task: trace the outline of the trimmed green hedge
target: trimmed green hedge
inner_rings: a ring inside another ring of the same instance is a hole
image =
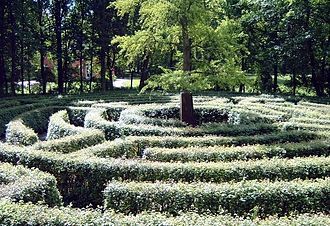
[[[297,143],[280,144],[269,146],[258,145],[250,146],[225,147],[223,146],[199,147],[175,148],[146,148],[143,152],[143,158],[154,161],[166,161],[164,162],[177,161],[185,162],[192,161],[230,161],[237,160],[258,159],[272,157],[291,157],[318,156],[324,155],[328,156],[330,153],[330,142],[326,140],[318,140],[314,141]],[[103,153],[107,153],[105,149]],[[118,152],[112,151],[116,154]]]
[[[103,200],[101,192],[103,191],[107,182],[112,179],[119,179],[143,181],[171,180],[178,181],[185,181],[189,182],[194,181],[219,182],[261,179],[266,179],[275,180],[279,179],[290,180],[297,178],[306,179],[325,177],[330,174],[330,157],[319,157],[284,159],[268,159],[249,161],[206,163],[167,163],[136,160],[106,159],[97,157],[93,155],[92,148],[67,155],[64,154],[38,151],[30,151],[11,146],[0,144],[0,161],[5,161],[15,163],[19,162],[24,165],[31,167],[35,167],[48,172],[56,176],[60,188],[65,200],[69,200],[79,206],[90,204],[99,205]]]
[[[107,139],[110,140],[123,136],[136,135],[146,136],[151,135],[167,135],[178,134],[182,133],[182,130],[177,128],[171,127],[163,127],[148,125],[136,125],[124,124],[119,121],[107,121],[106,119],[107,115],[105,109],[94,109],[87,114],[85,118],[85,128],[94,128],[102,130],[105,134]]]
[[[153,183],[131,182],[110,182],[104,192],[105,196],[105,207],[128,214],[130,213],[135,214],[145,211],[151,211],[168,212],[176,215],[183,211],[195,211],[199,213],[213,213],[211,214],[228,213],[234,215],[244,216],[253,213],[261,216],[276,215],[285,215],[293,212],[300,213],[319,211],[323,211],[328,212],[330,204],[330,178],[309,181],[297,180],[288,182],[280,181],[273,182],[265,181],[244,181],[237,183],[223,183],[219,184],[207,183],[167,183],[157,182]]]
[[[6,135],[6,141],[11,144],[16,145],[21,145],[26,146],[31,145],[35,143],[39,140],[38,135],[30,128],[23,124],[24,123],[20,120],[14,120],[7,124]]]
[[[68,153],[77,151],[84,148],[96,145],[103,142],[105,139],[103,132],[99,130],[93,129],[85,129],[78,133],[80,134],[63,137],[59,139],[45,141],[36,143],[37,144],[33,145],[32,149],[36,149],[44,151],[55,152]]]
[[[65,109],[65,107],[63,106],[51,106],[47,107],[44,107],[35,109],[24,113],[17,116],[16,119],[21,119],[24,123],[26,125],[31,128],[36,132],[39,134],[45,133],[47,132],[49,120],[50,116],[59,111]]]
[[[44,106],[43,104],[28,104],[30,105],[17,106],[0,110],[0,135],[5,135],[6,125],[8,123],[18,115],[36,108]]]
[[[0,163],[0,198],[7,198],[16,201],[22,200],[26,202],[31,202],[35,203],[39,202],[43,202],[51,206],[58,205],[62,203],[60,194],[56,186],[57,184],[55,177],[47,173],[42,172],[36,169],[29,169],[22,166],[14,166],[10,164],[6,163]]]
[[[68,107],[67,110],[69,119],[71,124],[82,127],[84,126],[84,123],[85,117],[90,110],[92,110],[92,108],[88,107]]]
[[[85,129],[81,127],[77,127],[73,125],[70,124],[69,118],[68,114],[66,110],[64,110],[56,113],[51,116],[50,119],[47,132],[47,140],[52,140],[57,139],[68,136],[75,135],[82,133]]]
[[[129,136],[125,138],[126,142],[126,149],[131,149],[133,153],[138,153],[142,154],[142,151],[147,147],[160,147],[169,148],[192,147],[204,147],[225,145],[232,146],[259,144],[272,144],[276,143],[297,142],[308,141],[320,138],[323,138],[320,135],[312,133],[300,131],[291,131],[289,132],[281,132],[255,136],[220,137],[216,136],[190,137],[166,136]]]
[[[229,225],[235,226],[258,225],[262,226],[297,225],[322,226],[328,226],[330,223],[330,218],[328,215],[316,214],[305,214],[294,216],[277,218],[273,217],[266,219],[254,219],[254,220],[239,218],[234,218],[230,216],[222,215],[212,216],[214,215],[201,215],[194,213],[186,213],[176,217],[157,213],[145,213],[134,216],[131,215],[127,216],[109,211],[103,212],[95,210],[82,210],[65,207],[48,208],[44,206],[20,203],[13,203],[6,200],[0,200],[0,225],[13,226],[29,225],[34,226],[53,226],[76,225],[100,225],[107,226],[122,225],[126,226],[133,225],[146,225],[189,226],[193,225],[200,226]]]

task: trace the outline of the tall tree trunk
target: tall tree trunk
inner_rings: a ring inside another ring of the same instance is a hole
[[[100,53],[101,72],[101,88],[103,92],[106,91],[106,76],[105,78],[106,70],[106,57],[105,48],[102,44],[101,48]]]
[[[64,91],[65,93],[69,92],[68,88],[69,78],[68,73],[69,63],[68,48],[69,50],[70,41],[66,41],[68,42],[64,44],[64,59],[63,68],[64,84]]]
[[[4,49],[5,47],[5,34],[4,21],[5,5],[5,1],[1,0],[3,1],[0,1],[0,97],[4,96],[5,92],[4,91],[6,78],[5,63]]]
[[[101,0],[100,2],[99,0],[99,7],[98,11],[99,17],[99,29],[100,29],[99,33],[100,53],[101,73],[101,88],[103,92],[106,91],[107,87],[106,74],[106,56],[107,46],[108,44],[106,40],[107,40],[106,33],[106,20],[105,16],[107,4],[105,0]]]
[[[147,80],[148,76],[148,70],[150,58],[149,54],[145,54],[147,55],[145,56],[142,62],[141,69],[141,77],[139,86],[139,90],[141,90],[145,85],[145,81]]]
[[[80,55],[79,59],[80,69],[80,93],[83,93],[83,40],[83,34],[84,16],[84,11],[83,2],[84,1],[80,0],[80,26],[79,49]]]
[[[43,23],[43,5],[42,0],[38,0],[38,14],[39,32],[39,37],[40,41],[39,45],[40,63],[40,75],[42,86],[42,92],[44,95],[46,94],[47,80],[45,73],[45,68],[44,63],[45,57],[44,38],[45,40],[43,29],[44,24]]]
[[[30,64],[27,68],[27,74],[28,78],[27,76],[28,82],[28,93],[31,94],[31,69],[29,68],[31,68]],[[27,62],[30,62],[30,60],[28,56]],[[27,50],[30,51],[30,49]]]
[[[25,64],[24,59],[24,43],[22,38],[21,41],[21,56],[20,65],[21,63],[20,67],[21,71],[20,70],[21,84],[21,94],[24,95],[24,62]]]
[[[191,53],[191,41],[189,36],[188,23],[188,19],[184,17],[181,20],[182,37],[183,45],[183,71],[188,72],[190,72],[192,68]]]
[[[312,83],[315,89],[317,96],[322,96],[324,95],[324,91],[322,85],[322,78],[318,75],[315,56],[314,54],[312,41],[310,38],[307,43],[308,47],[308,50],[310,59],[310,63],[312,75]]]
[[[295,68],[293,68],[292,75],[292,81],[293,93],[292,93],[294,97],[296,94],[296,85],[297,87],[296,82],[296,72]]]
[[[89,87],[89,91],[92,92],[92,88],[93,76],[93,60],[94,56],[93,55],[93,51],[91,55],[90,71],[90,76]]]
[[[274,69],[274,75],[273,88],[273,92],[275,93],[277,92],[278,84],[278,66],[277,62],[273,65]]]
[[[261,87],[261,91],[263,92],[270,93],[272,90],[272,77],[270,73],[269,67],[264,64],[266,62],[262,62],[261,69]]]
[[[10,34],[11,42],[11,77],[10,84],[11,92],[14,96],[16,94],[15,87],[15,82],[17,77],[16,75],[17,71],[16,64],[17,58],[16,56],[17,52],[16,33],[16,19],[13,11],[14,9],[14,2],[10,2],[9,4],[10,8],[10,14],[9,18],[11,27],[11,36]]]
[[[81,43],[80,52],[80,56],[79,60],[80,68],[79,66],[80,80],[80,93],[83,93],[83,69],[84,65],[83,60],[82,48],[82,44]]]
[[[58,93],[61,94],[63,93],[63,69],[62,50],[62,7],[61,0],[56,0],[55,3],[55,23],[56,43],[56,52],[57,60],[58,80]]]
[[[112,73],[114,66],[115,62],[114,64],[115,60],[115,55],[114,53],[114,57],[111,61],[110,49],[107,56],[108,74],[109,72],[109,89],[112,90],[114,89],[113,82],[113,77]]]

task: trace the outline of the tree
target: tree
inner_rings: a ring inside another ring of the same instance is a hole
[[[6,1],[4,0],[2,1],[0,1],[0,97],[2,97],[5,93],[4,91],[6,79],[5,62],[5,13]]]

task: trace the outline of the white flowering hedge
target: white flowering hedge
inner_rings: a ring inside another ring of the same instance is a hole
[[[26,202],[34,202],[32,203],[42,202],[51,206],[57,205],[61,205],[62,199],[58,190],[56,186],[57,184],[55,177],[47,173],[42,172],[36,169],[31,170],[22,166],[14,166],[10,164],[0,162],[0,199],[5,198],[15,201],[19,201],[22,200]]]

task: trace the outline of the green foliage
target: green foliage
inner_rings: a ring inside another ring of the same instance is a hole
[[[85,151],[77,152],[69,155],[33,150],[28,151],[17,147],[0,144],[0,161],[5,161],[15,163],[19,162],[24,165],[31,167],[37,167],[42,170],[51,173],[58,179],[62,194],[67,199],[70,197],[79,197],[79,200],[75,200],[76,203],[82,205],[90,203],[95,204],[101,203],[105,183],[112,179],[121,179],[143,181],[169,180],[190,182],[194,181],[219,182],[262,179],[277,180],[292,180],[296,178],[306,179],[326,177],[329,173],[329,157],[317,157],[286,159],[270,159],[245,161],[208,163],[165,163],[136,160],[105,159],[93,156],[92,148]],[[69,178],[77,178],[73,181]]]
[[[163,69],[165,73],[152,77],[148,80],[148,84],[140,92],[144,92],[149,89],[156,90],[160,88],[165,91],[194,91],[207,90],[211,88],[209,82],[205,76],[201,73],[195,72],[186,72],[179,70],[173,71],[169,69]]]
[[[15,203],[5,200],[0,200],[0,219],[3,224],[10,226],[24,225],[28,224],[34,226],[38,225],[41,226],[84,225],[102,225],[106,226],[115,225],[159,225],[178,226],[176,225],[188,226],[192,224],[197,225],[213,226],[214,225],[236,225],[240,226],[249,225],[258,225],[262,226],[271,225],[301,225],[303,224],[317,226],[327,226],[330,222],[329,216],[322,214],[303,214],[294,216],[277,218],[273,217],[265,219],[251,219],[235,218],[225,215],[201,215],[194,213],[184,213],[176,217],[158,213],[143,213],[135,216],[116,213],[109,211],[103,212],[96,210],[80,210],[68,207],[54,208],[48,208],[44,206],[20,203]]]
[[[157,182],[153,183],[121,182],[111,181],[105,190],[105,207],[128,214],[132,213],[134,214],[149,210],[160,212],[168,212],[172,214],[177,215],[182,212],[193,211],[200,213],[209,213],[216,214],[223,213],[241,216],[252,214],[257,209],[258,215],[263,217],[279,213],[285,215],[294,212],[302,213],[312,211],[328,211],[327,201],[330,197],[329,188],[329,178],[309,181],[296,180],[288,182],[250,181],[244,181],[236,183],[223,183],[219,184],[209,183],[169,183]]]
[[[74,152],[83,148],[89,147],[97,144],[104,141],[104,136],[103,132],[95,129],[89,129],[75,135],[66,136],[58,139],[55,139],[36,143],[32,148],[45,151],[67,153]]]
[[[224,147],[225,146],[201,147],[173,148],[146,148],[143,152],[143,157],[148,160],[155,161],[163,161],[167,162],[178,161],[182,162],[195,161],[199,162],[210,161],[214,162],[217,161],[229,161],[238,160],[257,159],[273,157],[291,157],[314,156],[329,155],[329,143],[326,141],[313,141],[309,142],[280,144],[269,146],[256,145],[252,146]]]
[[[70,123],[68,114],[66,110],[64,110],[56,113],[51,116],[49,122],[47,133],[47,140],[52,140],[57,139],[68,136],[76,135],[81,133],[85,130],[83,128],[72,125]]]
[[[34,202],[32,203],[42,202],[51,206],[60,205],[62,202],[60,194],[56,186],[57,185],[56,180],[53,176],[47,173],[42,172],[36,169],[31,170],[22,166],[14,166],[10,164],[6,163],[0,163],[0,199],[5,198],[15,201]]]
[[[31,145],[35,143],[39,140],[38,135],[30,128],[23,124],[24,123],[20,120],[14,120],[7,124],[6,135],[6,141],[14,145],[22,145],[26,146]]]

